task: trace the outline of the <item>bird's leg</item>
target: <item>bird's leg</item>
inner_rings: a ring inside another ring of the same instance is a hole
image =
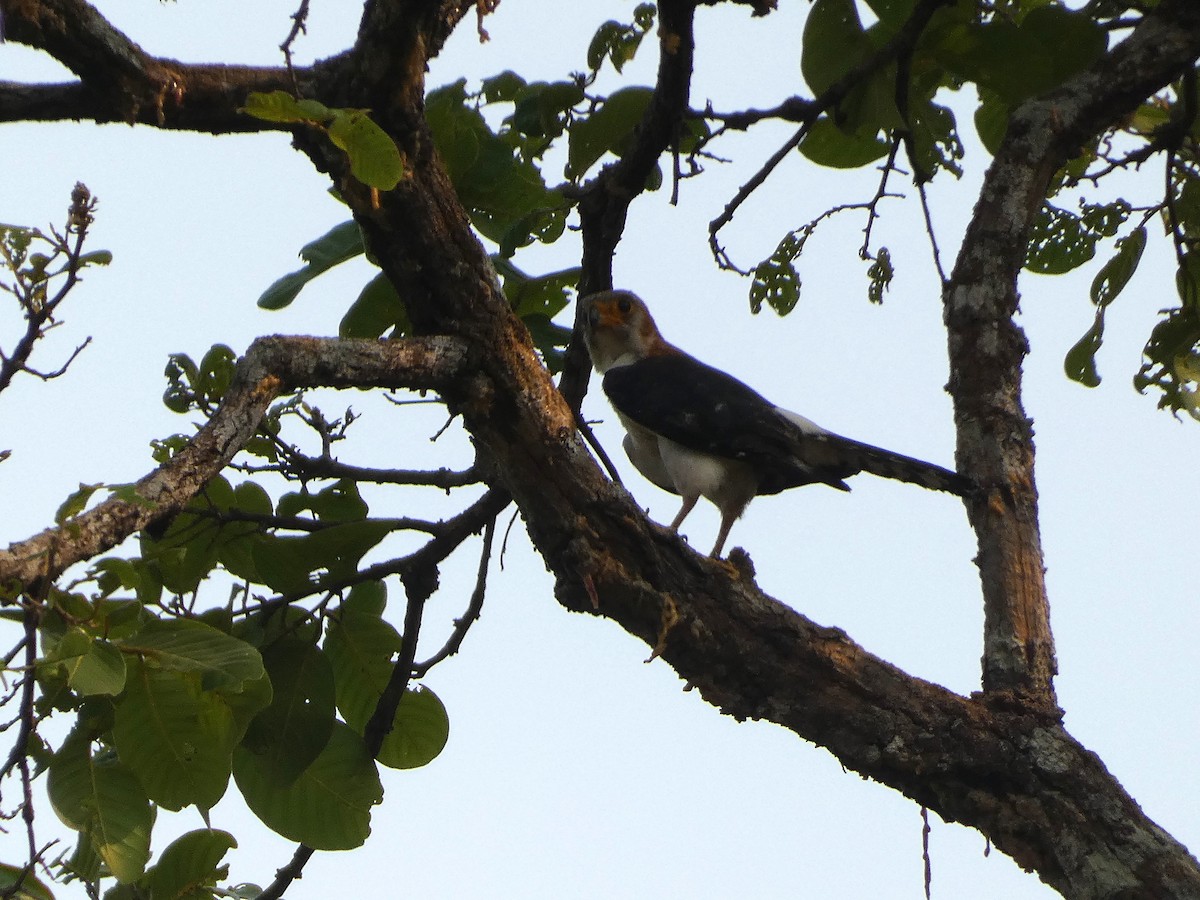
[[[710,554],[710,558],[717,559],[719,558],[724,545],[732,526],[739,516],[741,512],[732,514],[723,514],[719,530],[715,544]]]
[[[684,520],[694,507],[699,499],[699,494],[689,496],[684,495],[682,507],[670,525],[671,530],[677,531]]]

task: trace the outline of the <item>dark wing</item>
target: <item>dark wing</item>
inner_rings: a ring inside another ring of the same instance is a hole
[[[615,408],[633,421],[683,446],[722,458],[746,461],[759,473],[759,494],[776,493],[786,488],[819,482],[847,490],[842,479],[861,470],[839,453],[838,437],[813,426],[814,432],[807,432],[749,386],[729,375],[681,353],[646,358],[630,365],[610,369],[603,378],[603,389]]]
[[[958,474],[938,466],[837,435],[774,405],[740,380],[682,353],[649,357],[632,364],[611,369],[603,378],[604,393],[622,414],[658,434],[691,449],[749,463],[759,475],[759,495],[813,483],[824,483],[846,491],[850,488],[841,480],[862,471],[960,495],[969,491],[970,482]]]

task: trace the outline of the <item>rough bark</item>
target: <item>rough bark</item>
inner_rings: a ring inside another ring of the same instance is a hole
[[[538,360],[527,332],[510,311],[435,153],[423,119],[424,64],[474,2],[371,0],[355,48],[315,69],[304,85],[329,105],[370,107],[405,155],[408,175],[396,190],[377,197],[349,179],[340,156],[317,134],[297,133],[297,144],[340,188],[367,236],[373,254],[405,299],[418,332],[430,336],[389,345],[272,338],[249,351],[225,407],[177,458],[138,484],[153,507],[114,501],[0,554],[0,583],[28,585],[107,548],[185,501],[240,448],[277,392],[304,385],[436,387],[476,441],[494,483],[515,498],[536,547],[555,576],[557,598],[569,609],[605,616],[644,640],[712,704],[731,716],[772,720],[833,752],[846,767],[887,784],[950,820],[976,827],[1003,851],[1069,897],[1200,897],[1200,864],[1144,815],[1098,759],[1063,730],[1053,698],[1053,644],[1047,621],[1029,426],[1019,398],[1024,338],[1012,319],[1028,221],[1068,148],[1163,85],[1200,53],[1200,7],[1189,0],[1167,0],[1097,66],[1054,94],[1021,107],[992,168],[945,297],[961,469],[987,488],[971,505],[987,611],[984,694],[966,698],[914,678],[759,591],[744,555],[727,565],[698,557],[679,539],[649,522],[624,491],[605,479],[579,439],[569,407]],[[50,38],[46,11],[84,8],[67,0],[0,0],[13,38],[63,54],[96,98],[92,119],[109,117],[120,89],[145,99],[162,74],[131,44],[114,54],[84,39]],[[663,70],[678,74],[693,3],[664,0]],[[181,128],[197,90],[143,118],[138,100],[132,120]],[[224,118],[214,104],[204,121],[213,132],[235,127],[237,90],[226,95]],[[648,121],[667,142],[678,107],[667,104]],[[618,238],[626,204],[604,210]],[[686,104],[686,77],[682,85],[659,87]],[[186,84],[199,68],[171,69]],[[84,16],[77,27],[104,30]],[[107,58],[97,75],[87,61]]]
[[[1200,5],[1188,0],[1168,0],[1094,66],[1050,94],[1030,100],[1014,111],[1005,137],[985,177],[980,196],[944,296],[951,369],[949,388],[955,404],[959,468],[987,488],[967,508],[979,542],[979,564],[985,605],[983,690],[1014,692],[1037,704],[1054,705],[1053,677],[1056,667],[1038,522],[1032,427],[1021,402],[1021,365],[1028,345],[1014,318],[1018,303],[1017,276],[1023,265],[1030,225],[1056,171],[1088,140],[1192,66],[1200,49]]]

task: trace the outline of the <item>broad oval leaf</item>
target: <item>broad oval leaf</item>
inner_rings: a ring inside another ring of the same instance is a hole
[[[66,825],[83,833],[90,839],[92,847],[121,883],[136,881],[142,874],[148,861],[152,813],[149,802],[138,780],[127,766],[113,752],[92,755],[89,738],[77,727],[55,755],[49,767],[47,790],[53,808]]]
[[[1135,229],[1127,236],[1118,240],[1116,244],[1116,253],[1098,272],[1091,285],[1091,300],[1100,307],[1107,306],[1121,293],[1136,270],[1146,245],[1147,236],[1146,227],[1142,226]]]
[[[391,768],[404,769],[416,768],[426,765],[438,756],[446,745],[449,734],[449,720],[444,705],[433,691],[423,687],[406,691],[398,706],[391,730],[386,737],[377,758],[380,763]]]
[[[348,220],[335,226],[327,233],[304,246],[299,253],[307,265],[278,279],[264,291],[257,302],[258,307],[266,309],[280,309],[289,305],[307,283],[337,265],[364,253],[365,247],[360,229],[354,220]]]
[[[619,90],[608,97],[603,104],[590,115],[573,123],[570,128],[567,173],[568,178],[576,178],[582,175],[608,151],[620,155],[626,142],[642,118],[653,94],[652,89],[645,87],[630,87]]]
[[[82,696],[119,694],[124,687],[126,676],[125,660],[119,650],[107,641],[95,637],[78,627],[73,627],[67,631],[57,645],[52,659],[46,661],[64,666],[71,687]]]
[[[254,647],[211,626],[192,619],[152,620],[136,634],[118,643],[127,653],[136,653],[165,670],[200,673],[204,689],[240,690],[243,682],[261,678],[264,673],[261,657]]]
[[[168,809],[176,811],[193,804],[206,811],[224,795],[231,769],[235,734],[233,714],[214,692],[201,689],[199,673],[154,669],[139,660],[130,666],[127,690],[117,705],[112,734],[120,757],[136,775],[150,799]]]
[[[323,646],[334,671],[337,705],[347,723],[359,732],[366,726],[391,675],[394,657],[401,649],[401,636],[391,624],[374,615],[344,611],[331,620]]]
[[[339,327],[339,336],[346,338],[378,338],[392,328],[392,337],[401,337],[411,333],[412,328],[408,319],[407,310],[391,282],[384,273],[380,272],[364,287],[341,321]]]
[[[281,785],[268,761],[242,746],[235,753],[234,776],[248,806],[263,823],[282,836],[320,850],[345,850],[361,846],[369,835],[371,808],[382,800],[383,792],[375,764],[366,751],[361,738],[341,722],[335,724],[326,747],[314,762],[290,785]]]
[[[332,111],[316,100],[301,100],[282,90],[269,92],[251,92],[247,94],[245,104],[239,111],[261,120],[280,123],[325,122],[333,115]]]
[[[346,152],[350,160],[352,175],[364,184],[382,191],[390,191],[398,184],[404,173],[403,158],[394,140],[377,124],[373,121],[366,110],[342,109],[333,111],[334,115],[328,126],[328,133],[333,143]]]
[[[232,834],[221,830],[203,829],[184,834],[171,843],[162,853],[158,861],[145,875],[142,884],[153,900],[200,900],[214,896],[211,888],[227,875],[228,867],[220,865],[227,851],[238,846]]]
[[[315,760],[324,748],[332,731],[336,712],[333,670],[325,654],[307,640],[283,639],[263,649],[263,659],[273,685],[273,697],[270,705],[260,712],[247,731],[245,745],[277,773],[277,780],[282,784],[289,784]]]
[[[888,153],[889,145],[876,134],[862,136],[844,133],[829,117],[822,117],[814,123],[799,147],[800,152],[814,163],[833,168],[858,168],[883,157]]]

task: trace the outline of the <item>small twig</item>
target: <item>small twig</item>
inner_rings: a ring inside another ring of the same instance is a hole
[[[859,252],[860,258],[865,260],[872,258],[869,250],[872,230],[875,223],[880,217],[877,208],[883,199],[888,197],[899,198],[903,195],[887,192],[887,185],[891,173],[896,170],[895,162],[900,142],[895,136],[891,143],[888,158],[881,168],[882,173],[878,187],[874,196],[867,206],[867,223],[863,230],[864,240]]]
[[[492,518],[485,527],[482,548],[475,586],[467,608],[461,617],[454,620],[454,628],[449,638],[441,649],[427,660],[413,666],[413,675],[417,678],[423,677],[432,667],[458,652],[468,631],[473,623],[479,619],[484,601],[489,564],[495,532],[496,519]]]
[[[498,7],[500,0],[476,0],[477,24],[477,33],[481,44],[491,39],[483,24],[485,16],[491,13]]]
[[[928,236],[934,264],[939,276],[940,281],[943,288],[948,282],[948,276],[943,266],[932,218],[932,213],[928,198],[925,184],[918,184],[917,189],[925,224],[926,232]]]
[[[299,7],[295,13],[291,15],[292,24],[287,36],[278,48],[283,52],[288,73],[293,85],[294,92],[298,97],[300,93],[298,81],[294,69],[291,49],[293,44],[301,33],[307,34],[307,20],[310,0],[301,0]]]
[[[280,449],[284,462],[260,465],[248,463],[235,463],[234,468],[247,473],[274,472],[297,477],[302,480],[331,479],[347,479],[378,484],[425,486],[440,488],[446,490],[478,483],[482,480],[475,465],[461,471],[445,468],[426,470],[377,469],[346,464],[332,457],[314,457],[303,454],[294,448],[285,444]]]
[[[931,831],[929,821],[928,808],[922,804],[921,808],[922,824],[922,843],[924,874],[924,892],[926,900],[931,900],[931,860],[929,850],[929,838]]]
[[[576,420],[576,426],[603,466],[612,481],[617,484],[623,486],[619,473],[592,430],[589,423],[577,415]]]
[[[47,332],[58,324],[54,318],[55,312],[80,279],[79,272],[83,265],[83,248],[97,203],[84,184],[78,182],[72,192],[67,224],[62,235],[52,228],[50,238],[35,231],[34,236],[50,244],[51,253],[40,269],[41,277],[36,277],[21,268],[26,261],[24,255],[12,256],[4,242],[0,241],[0,254],[6,267],[12,271],[15,281],[11,286],[2,286],[16,297],[26,321],[26,330],[11,353],[0,353],[0,391],[4,390],[18,373],[25,372],[47,381],[61,376],[90,342],[90,337],[74,351],[64,365],[50,373],[37,372],[28,365],[34,346]],[[46,298],[45,293],[50,280],[60,275],[65,276],[63,283],[52,297]],[[49,267],[61,256],[65,256],[65,264],[62,269],[52,272]]]

